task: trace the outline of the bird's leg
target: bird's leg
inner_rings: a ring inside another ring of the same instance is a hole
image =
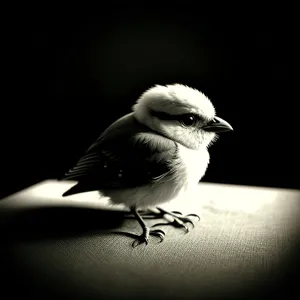
[[[176,227],[181,227],[185,228],[186,232],[189,232],[189,229],[185,223],[190,223],[193,227],[194,229],[195,225],[193,221],[190,217],[195,216],[193,217],[197,217],[199,220],[200,222],[200,217],[196,214],[189,214],[186,216],[182,216],[180,212],[175,211],[169,212],[161,208],[157,207],[157,208],[163,216],[167,215],[171,216],[173,220],[166,223],[159,223],[152,226],[153,227],[159,226],[162,225],[172,225]]]
[[[165,235],[164,231],[157,229],[152,229],[148,227],[147,226],[140,215],[136,207],[132,207],[131,210],[131,211],[135,217],[142,228],[143,231],[141,235],[137,237],[139,238],[138,239],[134,241],[132,245],[134,248],[140,244],[145,243],[147,246],[149,238],[150,235],[157,236],[161,239],[161,243],[163,240]]]

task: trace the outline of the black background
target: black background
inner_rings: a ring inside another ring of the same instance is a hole
[[[299,179],[297,172],[298,156],[298,94],[294,93],[294,84],[292,68],[295,63],[296,20],[293,14],[293,8],[283,7],[252,8],[246,7],[216,8],[209,10],[200,6],[192,7],[186,3],[138,7],[134,5],[122,6],[118,3],[110,2],[86,13],[80,6],[63,9],[59,7],[27,7],[12,14],[5,26],[10,41],[3,46],[9,53],[2,58],[10,66],[5,76],[9,83],[3,88],[1,114],[2,148],[2,176],[1,197],[44,179],[59,177],[75,163],[79,157],[110,123],[124,114],[130,112],[131,107],[144,90],[156,84],[183,83],[203,91],[214,103],[218,115],[230,122],[235,131],[223,134],[219,140],[211,149],[211,163],[203,181],[251,185],[297,188]]]

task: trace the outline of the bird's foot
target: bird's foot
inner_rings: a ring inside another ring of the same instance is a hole
[[[149,241],[149,236],[155,236],[160,238],[160,242],[164,241],[165,233],[163,230],[157,229],[153,229],[146,227],[148,228],[144,228],[143,233],[132,243],[132,247],[134,248],[141,244],[145,243],[147,246]]]
[[[187,223],[192,225],[193,229],[195,226],[195,224],[191,217],[195,217],[199,219],[200,222],[200,217],[196,214],[189,214],[185,216],[182,216],[181,212],[175,211],[173,211],[169,212],[163,209],[159,208],[157,208],[165,219],[169,220],[169,222],[165,223],[158,223],[152,226],[153,227],[164,225],[171,225],[176,227],[183,228],[185,229],[187,233],[191,230],[190,229],[187,225]]]

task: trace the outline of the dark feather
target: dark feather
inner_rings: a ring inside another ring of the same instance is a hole
[[[137,134],[141,133],[156,134],[145,126],[139,123],[131,113],[120,119],[107,128],[94,144],[89,148],[85,154],[71,170],[64,175],[63,180],[75,180],[79,183],[63,194],[63,196],[90,191],[96,190],[116,188],[130,188],[151,183],[155,177],[163,175],[171,170],[170,163],[176,157],[177,151],[176,143],[162,136],[158,137],[164,141],[156,144],[156,147],[149,147],[149,138],[142,141],[135,139]]]

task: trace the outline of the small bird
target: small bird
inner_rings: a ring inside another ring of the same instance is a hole
[[[163,241],[165,234],[162,230],[147,227],[139,211],[141,209],[157,208],[161,215],[172,215],[174,225],[181,226],[188,230],[186,223],[194,224],[190,217],[194,214],[183,216],[177,212],[168,212],[158,206],[162,204],[168,202],[197,185],[206,172],[210,159],[208,148],[217,138],[218,133],[234,130],[230,124],[224,120],[216,116],[215,109],[210,100],[199,90],[180,84],[172,84],[170,85],[156,85],[144,92],[132,107],[132,112],[122,117],[109,126],[89,148],[73,168],[64,175],[63,180],[73,180],[78,182],[62,195],[65,196],[92,191],[97,191],[110,198],[112,204],[123,204],[128,207],[139,223],[143,231],[141,235],[136,235],[136,240],[132,243],[133,247],[143,243],[148,244],[149,235],[157,236]]]

